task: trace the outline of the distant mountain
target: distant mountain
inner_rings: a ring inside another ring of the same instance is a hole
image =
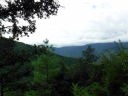
[[[81,46],[70,46],[58,48],[57,49],[56,47],[54,52],[57,54],[68,57],[73,57],[77,58],[82,56],[83,49],[84,51],[90,44],[92,48],[95,48],[95,53],[98,54],[102,53],[109,50],[110,51],[117,51],[119,48],[119,44],[112,42],[108,43],[101,43],[89,44]],[[128,42],[123,42],[122,45],[126,48],[128,48]]]

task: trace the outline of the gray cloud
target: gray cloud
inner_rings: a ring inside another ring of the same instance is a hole
[[[81,45],[89,43],[104,42],[110,42],[117,41],[120,39],[123,41],[128,41],[127,37],[128,37],[128,12],[128,8],[126,0],[79,0],[60,0],[60,2],[64,7],[65,8],[60,8],[60,10],[57,16],[54,16],[49,19],[45,20],[37,20],[37,28],[36,33],[35,33],[28,38],[25,37],[20,39],[20,41],[31,44],[38,43],[38,44],[43,42],[44,39],[47,38],[50,40],[51,44],[59,46],[76,45]]]

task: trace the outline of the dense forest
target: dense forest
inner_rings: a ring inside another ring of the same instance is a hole
[[[119,43],[117,47],[118,47],[119,51],[117,52],[113,52],[109,51],[99,55],[95,54],[95,49],[90,46],[85,50],[83,52],[83,56],[80,58],[75,59],[61,56],[54,53],[52,47],[49,45],[47,39],[46,42],[45,40],[43,45],[29,45],[22,43],[13,41],[12,39],[1,38],[0,41],[0,92],[1,96],[128,96],[128,53],[127,49],[123,47],[121,43]]]
[[[29,36],[29,34],[35,32],[36,28],[36,18],[48,18],[52,15],[56,15],[58,12],[58,7],[62,7],[57,1],[53,0],[4,0],[5,5],[0,2],[0,96],[128,96],[128,50],[123,46],[121,42],[119,42],[117,47],[118,51],[114,52],[108,51],[104,53],[100,54],[95,54],[95,49],[89,46],[83,51],[83,55],[79,58],[70,58],[58,55],[53,52],[54,48],[50,45],[49,46],[48,40],[44,40],[44,44],[40,45],[29,45],[15,41],[20,39],[18,38],[24,36]],[[8,39],[2,38],[8,34],[10,35]],[[21,24],[20,20],[26,22],[25,24]]]

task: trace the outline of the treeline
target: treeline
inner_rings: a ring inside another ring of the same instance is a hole
[[[83,52],[83,57],[82,57],[78,59],[66,58],[56,55],[51,52],[52,50],[52,46],[49,46],[47,39],[44,43],[44,45],[40,46],[35,45],[33,46],[33,50],[26,50],[27,47],[15,47],[17,43],[11,40],[5,39],[6,40],[1,39],[0,43],[3,46],[0,46],[0,96],[128,96],[128,51],[120,44],[118,44],[119,50],[119,51],[115,53],[113,52],[106,52],[98,57],[95,53],[95,49],[94,49],[90,46],[84,51]],[[16,51],[19,50],[19,48],[22,48],[22,51]]]

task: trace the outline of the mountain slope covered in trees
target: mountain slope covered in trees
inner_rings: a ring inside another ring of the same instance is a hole
[[[111,43],[98,43],[90,44],[79,46],[69,46],[65,47],[55,48],[55,53],[63,56],[69,57],[73,57],[78,58],[82,56],[82,51],[86,50],[89,45],[91,45],[91,47],[95,49],[95,53],[98,54],[105,53],[103,52],[110,51],[117,51],[118,49],[118,44],[113,42],[109,42]],[[126,42],[124,42],[122,43],[125,48],[128,48],[128,43]]]
[[[27,45],[23,43],[15,42],[10,39],[0,38],[0,96],[127,96],[128,92],[128,52],[122,45],[122,43],[119,43],[117,49],[119,49],[118,51],[112,52],[108,52],[108,51],[104,54],[100,55],[100,57],[98,57],[95,51],[95,49],[90,46],[89,46],[83,51],[83,55],[81,58],[77,59],[65,57],[55,54],[50,50],[48,45],[36,46],[38,45],[30,46],[32,45]]]
[[[38,45],[30,45],[20,42],[18,42],[14,41],[15,43],[15,45],[13,49],[14,50],[19,53],[24,53],[29,54],[32,59],[34,57],[38,54],[42,54],[43,53],[43,49],[42,51]],[[54,51],[52,52],[49,51],[48,54],[55,56],[57,58],[59,58],[65,60],[67,62],[73,62],[77,60],[77,59],[67,57],[59,55],[60,54],[55,54]],[[13,42],[12,40],[4,38],[0,38],[0,50],[1,48],[0,52],[3,52],[2,48],[3,49],[4,49],[6,48],[2,46],[4,46],[8,47],[8,44],[11,42]]]

